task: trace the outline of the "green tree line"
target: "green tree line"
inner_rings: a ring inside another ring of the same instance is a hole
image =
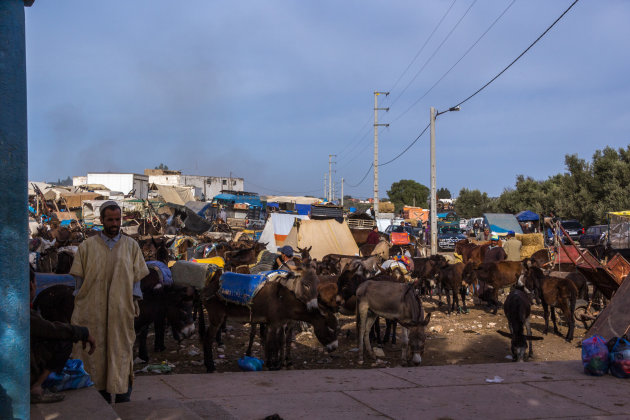
[[[514,188],[506,188],[500,196],[495,198],[490,197],[484,192],[463,188],[459,193],[455,206],[456,214],[466,218],[478,216],[485,212],[514,213],[524,210],[529,210],[546,215],[552,214],[562,218],[574,218],[580,220],[585,226],[606,223],[606,212],[630,209],[630,146],[616,150],[609,147],[594,152],[592,161],[588,162],[574,154],[564,156],[566,172],[549,177],[547,180],[540,181],[518,174]]]

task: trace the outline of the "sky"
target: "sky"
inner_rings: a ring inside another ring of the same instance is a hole
[[[379,167],[379,196],[383,198],[393,183],[406,178],[430,186],[430,130],[418,137],[429,123],[431,106],[442,112],[463,101],[497,75],[545,31],[573,2],[568,0],[439,0],[255,1],[167,0],[39,1],[26,10],[26,26],[29,152],[29,180],[50,181],[93,172],[141,172],[162,163],[185,174],[244,177],[246,190],[260,193],[323,196],[330,154],[337,196],[344,178],[344,196],[373,197],[374,119],[374,90],[391,94],[378,96],[378,114],[378,126],[379,163],[386,163],[417,141],[395,161]],[[535,45],[499,78],[461,106],[461,111],[441,114],[436,121],[437,188],[446,187],[456,196],[462,188],[479,189],[494,197],[512,186],[519,174],[542,180],[565,171],[564,156],[572,153],[590,162],[594,152],[608,146],[618,149],[630,145],[630,76],[630,2],[621,0],[581,0]]]

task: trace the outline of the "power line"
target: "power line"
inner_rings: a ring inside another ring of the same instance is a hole
[[[348,184],[349,187],[353,188],[357,187],[363,183],[369,174],[371,170],[373,167],[373,163],[371,163],[369,168],[368,169],[368,170],[360,181],[356,184]]]
[[[415,144],[422,136],[427,130],[430,126],[430,124],[428,124],[418,136],[400,153],[389,161],[380,164],[377,166],[384,166],[390,163],[391,163],[399,158]]]
[[[389,91],[394,91],[394,90],[400,81],[418,57],[422,52],[437,30],[441,25],[446,17],[452,9],[455,4],[458,0],[454,0],[449,7],[435,27],[420,49],[416,54],[407,67],[398,78],[392,87]],[[404,92],[404,89],[399,96],[389,105],[392,106]]]
[[[347,146],[353,144],[358,143],[365,138],[366,135],[369,134],[370,130],[369,130],[362,135],[361,134],[372,120],[372,116],[370,114],[370,116],[356,134],[351,141],[347,143],[345,149],[344,147],[340,153],[339,151],[339,156],[345,155],[347,152],[351,150],[352,149],[347,149]]]
[[[498,78],[514,64],[534,46],[551,28],[557,24],[579,0],[575,0],[545,31],[531,44],[517,57],[506,67],[488,82],[468,97],[453,107],[459,106],[471,99],[483,90]]]
[[[468,97],[451,108],[460,106],[478,94],[498,78],[514,64],[538,42],[544,36],[548,33],[550,29],[558,23],[579,0],[575,0],[545,31],[518,56],[506,67],[488,82]],[[384,163],[377,165],[380,166],[384,166],[398,159],[418,141],[431,125],[429,123],[418,136],[400,153],[392,159]],[[373,163],[359,183],[353,185],[349,184],[350,187],[356,187],[362,183],[366,178],[373,166]],[[505,13],[506,9],[497,19],[497,20]],[[496,23],[496,19],[491,26]]]
[[[438,80],[420,97],[413,103],[409,109],[413,108],[416,105],[430,93],[451,71],[456,67],[493,27],[505,14],[512,6],[517,0],[513,0],[503,11],[480,36],[468,49]]]
[[[449,32],[438,46],[420,69],[415,75],[409,82],[403,91],[403,94],[422,72],[426,67],[432,60],[449,38],[462,21],[467,15],[474,5],[476,4],[477,0],[474,0],[465,12],[460,18]],[[413,108],[414,104],[408,108],[401,114],[397,118],[393,120],[393,122],[397,121]],[[396,102],[402,94],[402,93],[396,98]]]

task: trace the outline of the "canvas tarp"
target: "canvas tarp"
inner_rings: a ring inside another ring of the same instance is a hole
[[[538,214],[528,210],[524,210],[516,214],[516,219],[520,222],[534,221],[538,221],[539,220],[539,216]]]
[[[267,221],[259,239],[258,242],[267,244],[266,248],[271,252],[277,252],[277,248],[282,246],[286,238],[293,226],[295,219],[308,220],[308,216],[302,215],[279,213],[271,213]]]
[[[502,234],[512,231],[519,234],[523,234],[521,227],[516,218],[513,214],[493,213],[484,213],[484,217],[487,225],[493,233]]]
[[[50,187],[45,190],[42,190],[44,197],[45,200],[59,200],[62,195],[67,194],[70,192],[69,188],[61,187]]]
[[[163,198],[165,202],[172,203],[184,206],[188,201],[194,201],[194,189],[191,189],[191,187],[186,187],[163,185],[156,185],[159,195]]]
[[[35,187],[39,188],[39,190],[43,193],[44,193],[50,188],[52,188],[52,185],[44,182],[30,181],[28,183],[28,196],[32,196],[36,195],[35,191]]]
[[[92,192],[82,192],[80,193],[65,193],[61,194],[61,198],[66,201],[65,202],[68,208],[72,209],[73,208],[81,208],[83,201],[88,200],[94,200],[100,198],[102,198],[101,194],[96,193]]]
[[[100,224],[100,206],[108,200],[84,200],[82,206],[82,217],[84,222],[91,223]],[[128,212],[142,210],[142,200],[132,200],[128,202],[120,200],[113,200],[121,207],[123,214]]]
[[[326,219],[324,220],[302,220],[292,228],[283,245],[289,245],[296,251],[300,248],[313,247],[310,251],[310,257],[320,260],[328,254],[359,255],[359,250],[350,230],[346,222],[340,223],[333,219]]]

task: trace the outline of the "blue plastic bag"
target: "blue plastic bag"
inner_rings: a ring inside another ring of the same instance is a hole
[[[609,351],[605,340],[600,335],[595,335],[582,341],[582,360],[585,373],[596,376],[601,376],[607,373],[609,366]]]
[[[70,389],[77,389],[94,385],[89,374],[85,370],[82,360],[78,359],[69,359],[63,369],[61,373],[52,372],[44,382],[41,388],[48,388],[54,392]]]
[[[263,367],[264,362],[256,357],[244,356],[238,360],[238,365],[241,370],[246,371],[261,371]]]
[[[614,344],[610,347],[609,354],[609,363],[610,373],[614,376],[620,378],[630,378],[630,342],[623,337],[616,337]]]

